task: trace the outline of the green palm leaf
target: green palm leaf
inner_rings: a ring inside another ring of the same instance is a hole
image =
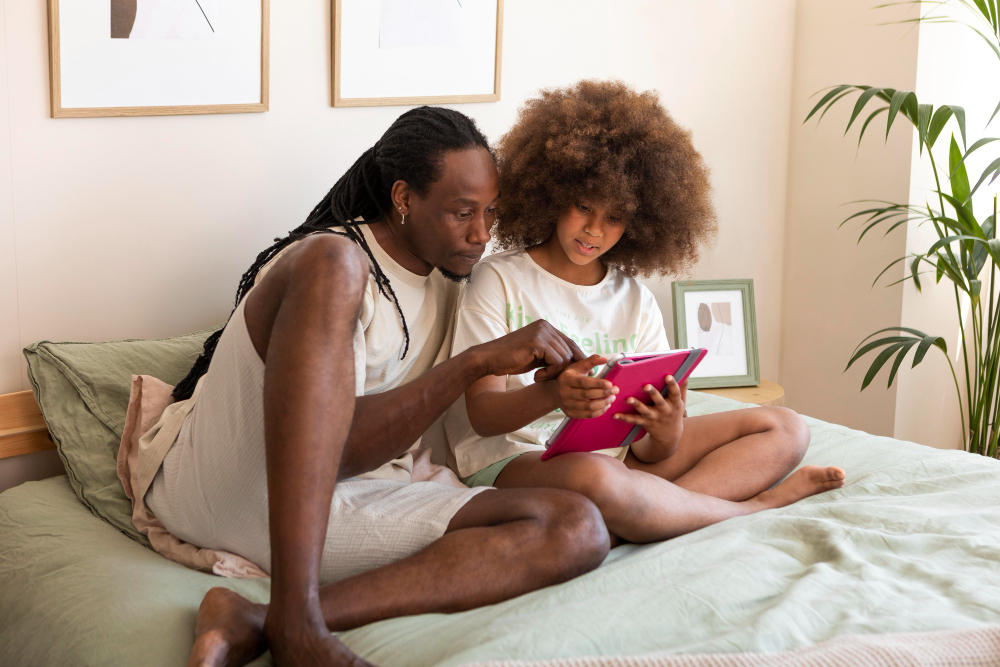
[[[918,291],[922,291],[918,275],[918,270],[921,258],[918,256],[913,259],[910,267],[912,276],[915,286]],[[891,379],[890,382],[891,385]]]
[[[888,347],[878,354],[878,355],[869,368],[862,383],[861,391],[864,391],[891,356],[900,350],[905,350],[906,343],[898,343]]]
[[[976,185],[972,189],[972,195],[976,192],[985,180],[992,174],[989,184],[992,185],[992,184],[1000,173],[1000,158],[998,158],[989,165],[983,173]]]
[[[915,353],[913,362],[911,367],[918,365],[923,359],[930,347],[933,345],[941,349],[943,353],[947,355],[947,346],[944,337],[925,336],[919,344]]]
[[[933,116],[928,130],[927,141],[927,145],[932,148],[941,132],[949,120],[953,115],[953,111],[949,105],[943,105],[937,109]]]
[[[858,146],[860,146],[861,141],[867,128],[874,118],[880,114],[888,111],[890,107],[886,106],[887,107],[882,107],[871,113],[863,124],[858,138]]]
[[[933,105],[927,104],[920,104],[918,108],[918,121],[917,125],[919,141],[919,151],[921,155],[924,146],[926,142],[929,124],[932,117],[933,109]]]
[[[856,103],[851,116],[844,133],[845,135],[859,115],[863,109],[871,99],[880,93],[884,89],[880,88],[857,87],[860,88],[867,88],[859,97]]]
[[[901,364],[909,350],[913,345],[917,343],[917,339],[913,339],[905,343],[900,347],[890,371],[887,384],[887,388],[891,387],[893,381]]]
[[[802,124],[807,122],[814,115],[829,102],[839,94],[845,90],[852,89],[855,86],[848,84],[843,85],[834,86],[812,109],[806,117]]]
[[[884,348],[876,357],[869,367],[862,384],[862,391],[871,383],[881,369],[893,355],[897,356],[890,370],[887,387],[891,386],[906,355],[912,347],[918,346],[911,367],[918,365],[924,358],[930,347],[936,346],[947,356],[947,346],[943,337],[928,335],[915,329],[904,327],[888,327],[868,336],[855,351],[845,370],[849,369],[853,363],[866,354],[880,347]],[[888,336],[865,344],[866,340],[888,331],[900,331],[912,334],[911,336]]]
[[[918,340],[908,336],[890,336],[873,341],[862,346],[853,354],[845,369],[846,372],[856,361],[869,352],[880,347],[902,343],[911,340]]]
[[[887,139],[892,125],[898,113],[903,107],[906,102],[911,99],[916,102],[916,94],[908,91],[895,91],[891,98],[889,114],[887,118],[886,133],[886,139]]]
[[[1000,138],[994,137],[988,137],[977,140],[964,154],[959,162],[959,166],[964,164],[965,162],[971,154],[983,146],[987,145],[992,142],[1000,140]],[[952,171],[954,171],[955,167],[951,167]]]
[[[950,179],[953,196],[965,206],[968,206],[968,210],[971,215],[972,212],[971,191],[962,153],[953,135],[952,136],[949,151],[949,168],[951,176]]]

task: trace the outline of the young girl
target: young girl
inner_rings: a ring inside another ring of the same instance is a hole
[[[634,276],[677,273],[693,265],[700,245],[716,232],[707,171],[687,132],[676,125],[651,92],[639,94],[620,82],[584,81],[570,88],[546,91],[525,104],[514,127],[497,148],[502,190],[494,233],[503,252],[480,261],[459,304],[453,354],[543,319],[575,342],[589,357],[570,366],[555,379],[535,382],[532,374],[481,378],[447,413],[445,426],[457,473],[468,486],[553,487],[579,492],[594,501],[617,540],[648,542],[676,536],[733,516],[781,506],[844,484],[844,472],[840,468],[806,466],[774,486],[799,464],[809,443],[809,431],[801,417],[786,408],[765,407],[687,418],[684,412],[686,389],[668,376],[666,399],[648,385],[652,406],[630,400],[633,410],[618,417],[644,428],[648,435],[626,448],[560,455],[542,463],[543,444],[564,416],[589,419],[604,413],[616,398],[617,388],[590,373],[613,353],[640,353],[670,349],[655,298]]]

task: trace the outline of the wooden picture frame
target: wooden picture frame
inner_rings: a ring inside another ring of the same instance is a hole
[[[494,102],[500,101],[504,0],[497,0],[496,15],[495,50],[493,74],[493,93],[412,96],[360,97],[343,97],[341,93],[343,59],[341,55],[343,14],[342,9],[343,0],[333,0],[331,61],[332,69],[332,93],[331,106],[336,107],[392,106],[427,105]]]
[[[50,109],[52,118],[117,117],[180,115],[267,112],[269,103],[269,0],[261,0],[260,81],[260,98],[258,102],[226,104],[182,105],[142,106],[64,107],[62,103],[62,77],[60,31],[60,0],[48,0],[49,56],[50,84]]]
[[[730,280],[708,280],[672,282],[672,295],[675,341],[678,348],[705,346],[697,340],[688,341],[689,321],[686,295],[702,292],[739,292],[743,327],[738,328],[742,335],[746,372],[740,374],[694,375],[712,370],[714,364],[711,360],[712,350],[688,381],[689,389],[752,386],[760,386],[760,375],[754,294],[752,278]],[[706,320],[711,319],[710,328],[714,329],[718,319],[713,309],[717,304],[711,304]],[[730,312],[730,344],[740,337],[731,335],[737,331]],[[723,332],[719,332],[717,340],[721,341]],[[705,334],[711,334],[711,330],[705,330]],[[724,367],[724,363],[714,367]]]

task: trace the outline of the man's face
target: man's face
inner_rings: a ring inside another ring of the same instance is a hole
[[[486,149],[476,148],[449,151],[444,154],[442,176],[431,186],[424,197],[414,193],[409,197],[405,231],[410,247],[418,257],[437,268],[449,278],[460,279],[468,276],[476,262],[481,258],[490,239],[490,230],[494,222],[499,191],[498,173],[492,157]]]

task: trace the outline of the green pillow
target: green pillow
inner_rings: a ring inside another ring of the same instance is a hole
[[[42,340],[24,349],[33,390],[75,493],[90,510],[136,540],[148,545],[147,540],[136,531],[131,521],[131,505],[117,476],[116,459],[125,420],[132,375],[150,375],[174,385],[185,376],[202,350],[205,340],[216,328],[173,338],[152,340],[128,340],[98,343],[55,343]]]

